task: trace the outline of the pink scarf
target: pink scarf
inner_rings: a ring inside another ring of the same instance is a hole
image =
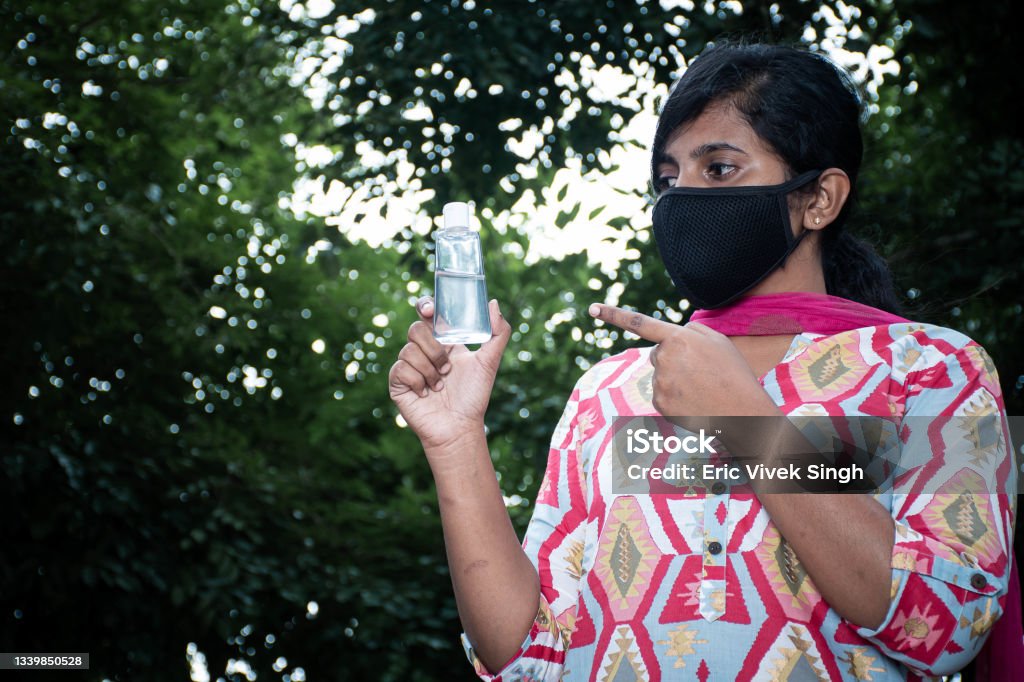
[[[729,336],[798,334],[804,332],[821,333],[830,335],[862,327],[909,322],[908,320],[888,312],[847,299],[831,295],[807,292],[790,292],[745,297],[726,307],[712,310],[695,310],[690,319]]]
[[[805,332],[831,335],[856,328],[910,322],[906,319],[879,309],[836,296],[807,292],[789,292],[745,297],[726,307],[712,310],[697,309],[689,318],[728,336],[799,334]],[[1024,680],[1024,629],[1022,625],[1021,590],[1017,562],[1011,561],[1011,571],[1003,615],[993,627],[988,640],[974,661],[976,680]]]

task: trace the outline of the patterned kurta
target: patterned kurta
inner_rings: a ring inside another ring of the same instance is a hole
[[[901,429],[902,447],[922,443],[933,449],[972,448],[969,467],[917,494],[875,493],[895,521],[890,609],[882,624],[873,630],[850,623],[829,607],[749,487],[713,485],[667,494],[612,494],[611,421],[620,416],[653,415],[650,348],[633,348],[597,363],[577,383],[554,433],[545,474],[523,545],[540,576],[541,594],[537,617],[519,652],[493,675],[481,664],[464,633],[461,640],[477,674],[484,680],[570,680],[890,680],[945,675],[964,667],[980,649],[1006,598],[1013,528],[1016,476],[1006,430],[979,450],[977,433],[955,438]],[[983,348],[961,333],[932,325],[906,323],[857,329],[830,336],[805,332],[795,337],[782,362],[761,378],[762,386],[786,415],[868,415],[906,424],[910,416],[995,415],[1001,428],[1007,424],[995,368]],[[1003,492],[989,495],[971,494],[983,490]]]

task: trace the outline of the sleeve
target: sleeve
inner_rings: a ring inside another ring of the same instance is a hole
[[[587,513],[587,489],[580,458],[580,392],[577,384],[552,436],[547,465],[523,543],[524,550],[539,572],[540,596],[536,619],[517,653],[497,671],[490,672],[478,658],[466,634],[462,632],[461,639],[467,656],[477,675],[484,681],[509,682],[518,680],[553,681],[561,678],[575,620],[583,574]]]
[[[1016,471],[1007,420],[995,368],[983,348],[969,340],[965,345],[940,355],[908,373],[906,410],[900,425],[901,461],[911,463],[887,496],[895,523],[890,609],[877,629],[858,627],[856,631],[894,659],[923,675],[946,675],[962,669],[974,658],[1001,614],[1008,590],[1015,506]]]

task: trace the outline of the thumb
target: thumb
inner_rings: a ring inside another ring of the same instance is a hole
[[[481,345],[477,352],[481,359],[496,371],[501,359],[502,354],[508,343],[512,330],[511,326],[501,313],[497,299],[492,299],[489,303],[490,321],[492,336],[489,341]]]

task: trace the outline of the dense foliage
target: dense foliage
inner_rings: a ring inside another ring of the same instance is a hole
[[[529,261],[530,234],[501,219],[527,193],[563,201],[542,192],[566,163],[609,171],[607,156],[641,97],[594,97],[585,74],[606,66],[664,83],[717,35],[753,32],[782,41],[841,39],[854,55],[888,45],[890,72],[872,93],[860,225],[892,259],[900,285],[921,318],[961,328],[986,346],[996,361],[1011,414],[1024,407],[1024,347],[1021,343],[1022,144],[1011,104],[1016,82],[1009,20],[1009,3],[840,2],[704,3],[637,2],[339,1],[326,15],[256,0],[0,1],[0,245],[5,386],[0,396],[0,649],[7,651],[89,651],[93,668],[83,679],[183,680],[202,656],[212,676],[311,679],[433,680],[467,678],[431,483],[415,437],[397,421],[384,380],[414,314],[409,303],[430,286],[429,242],[423,230],[404,229],[379,242],[346,239],[365,214],[333,227],[313,212],[292,211],[292,188],[300,177],[336,181],[371,200],[416,187],[426,193],[421,213],[435,216],[444,200],[473,199],[483,214],[489,288],[517,327],[488,414],[491,448],[517,525],[524,526],[557,415],[581,368],[625,346],[617,334],[592,329],[579,310],[610,291],[624,304],[670,316],[681,312],[640,217],[609,219],[628,236],[627,256],[614,272],[602,271],[579,254]],[[532,154],[516,153],[507,122],[540,133]],[[557,214],[558,227],[598,216],[575,205]],[[324,144],[330,159],[320,166],[302,159],[302,150]]]

